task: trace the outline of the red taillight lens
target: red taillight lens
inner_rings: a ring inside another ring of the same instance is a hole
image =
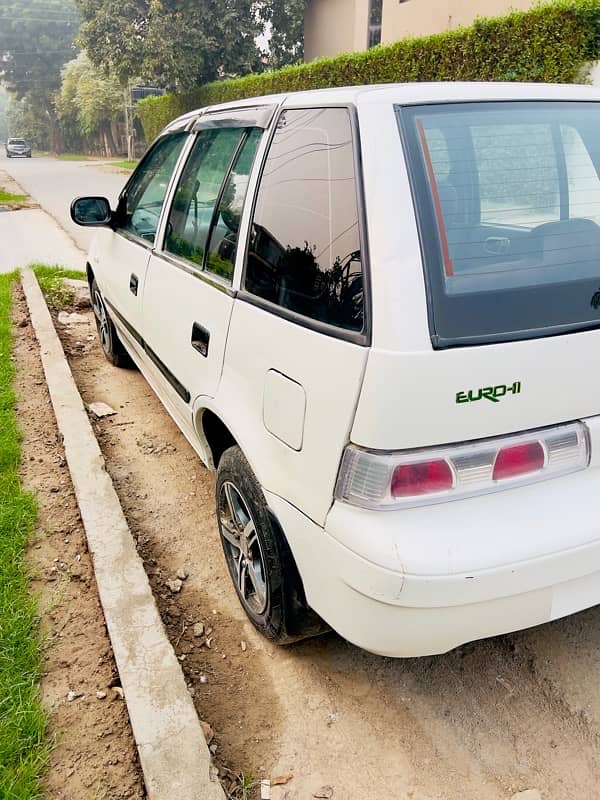
[[[493,480],[500,480],[519,476],[540,470],[544,467],[545,459],[544,450],[540,442],[531,442],[503,448],[499,451],[495,461],[493,472]]]
[[[427,494],[451,489],[453,485],[453,476],[449,464],[444,460],[435,460],[397,466],[394,470],[391,483],[391,493],[393,497],[403,497]]]

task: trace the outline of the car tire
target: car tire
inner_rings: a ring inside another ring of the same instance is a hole
[[[101,346],[105,356],[110,363],[117,367],[124,368],[130,368],[134,366],[131,358],[119,338],[114,325],[108,314],[104,300],[95,279],[93,279],[90,290],[92,308],[94,313],[97,331]]]
[[[234,445],[222,455],[218,467],[216,487],[217,521],[226,562],[240,602],[249,619],[262,635],[278,644],[286,644],[325,632],[328,627],[307,605],[299,573],[284,535],[269,510],[258,482],[240,448]]]

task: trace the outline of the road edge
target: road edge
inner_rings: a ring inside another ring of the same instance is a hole
[[[35,275],[28,267],[22,271],[21,280],[33,328],[39,344],[41,360],[73,484],[93,563],[98,592],[122,686],[149,800],[172,800],[175,796],[191,800],[226,800],[218,779],[212,780],[211,758],[192,699],[187,689],[182,671],[163,627],[149,583],[103,457]]]

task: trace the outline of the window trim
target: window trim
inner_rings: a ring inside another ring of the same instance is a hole
[[[219,128],[259,128],[263,130],[268,129],[276,112],[277,106],[273,104],[259,106],[247,106],[209,111],[197,118],[191,128],[192,134],[203,130]]]
[[[367,347],[371,345],[372,337],[372,304],[370,260],[369,256],[364,191],[362,149],[356,104],[350,103],[334,103],[325,105],[319,104],[289,105],[283,104],[272,121],[261,163],[258,165],[258,172],[251,203],[240,280],[240,288],[237,293],[237,299],[255,306],[298,325],[319,333]],[[357,212],[363,277],[363,331],[348,330],[316,320],[285,308],[258,296],[245,289],[251,226],[254,220],[257,200],[261,185],[263,175],[280,117],[287,111],[327,110],[337,108],[346,109],[349,113],[352,140]]]

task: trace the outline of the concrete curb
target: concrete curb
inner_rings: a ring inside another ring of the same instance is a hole
[[[187,690],[181,669],[163,627],[142,562],[138,555],[117,495],[105,467],[105,463],[37,281],[32,271],[26,268],[21,277],[33,327],[39,343],[42,363],[59,430],[63,438],[66,457],[93,561],[96,581],[140,759],[149,800],[226,800],[219,782],[211,780],[211,757],[192,700]]]

